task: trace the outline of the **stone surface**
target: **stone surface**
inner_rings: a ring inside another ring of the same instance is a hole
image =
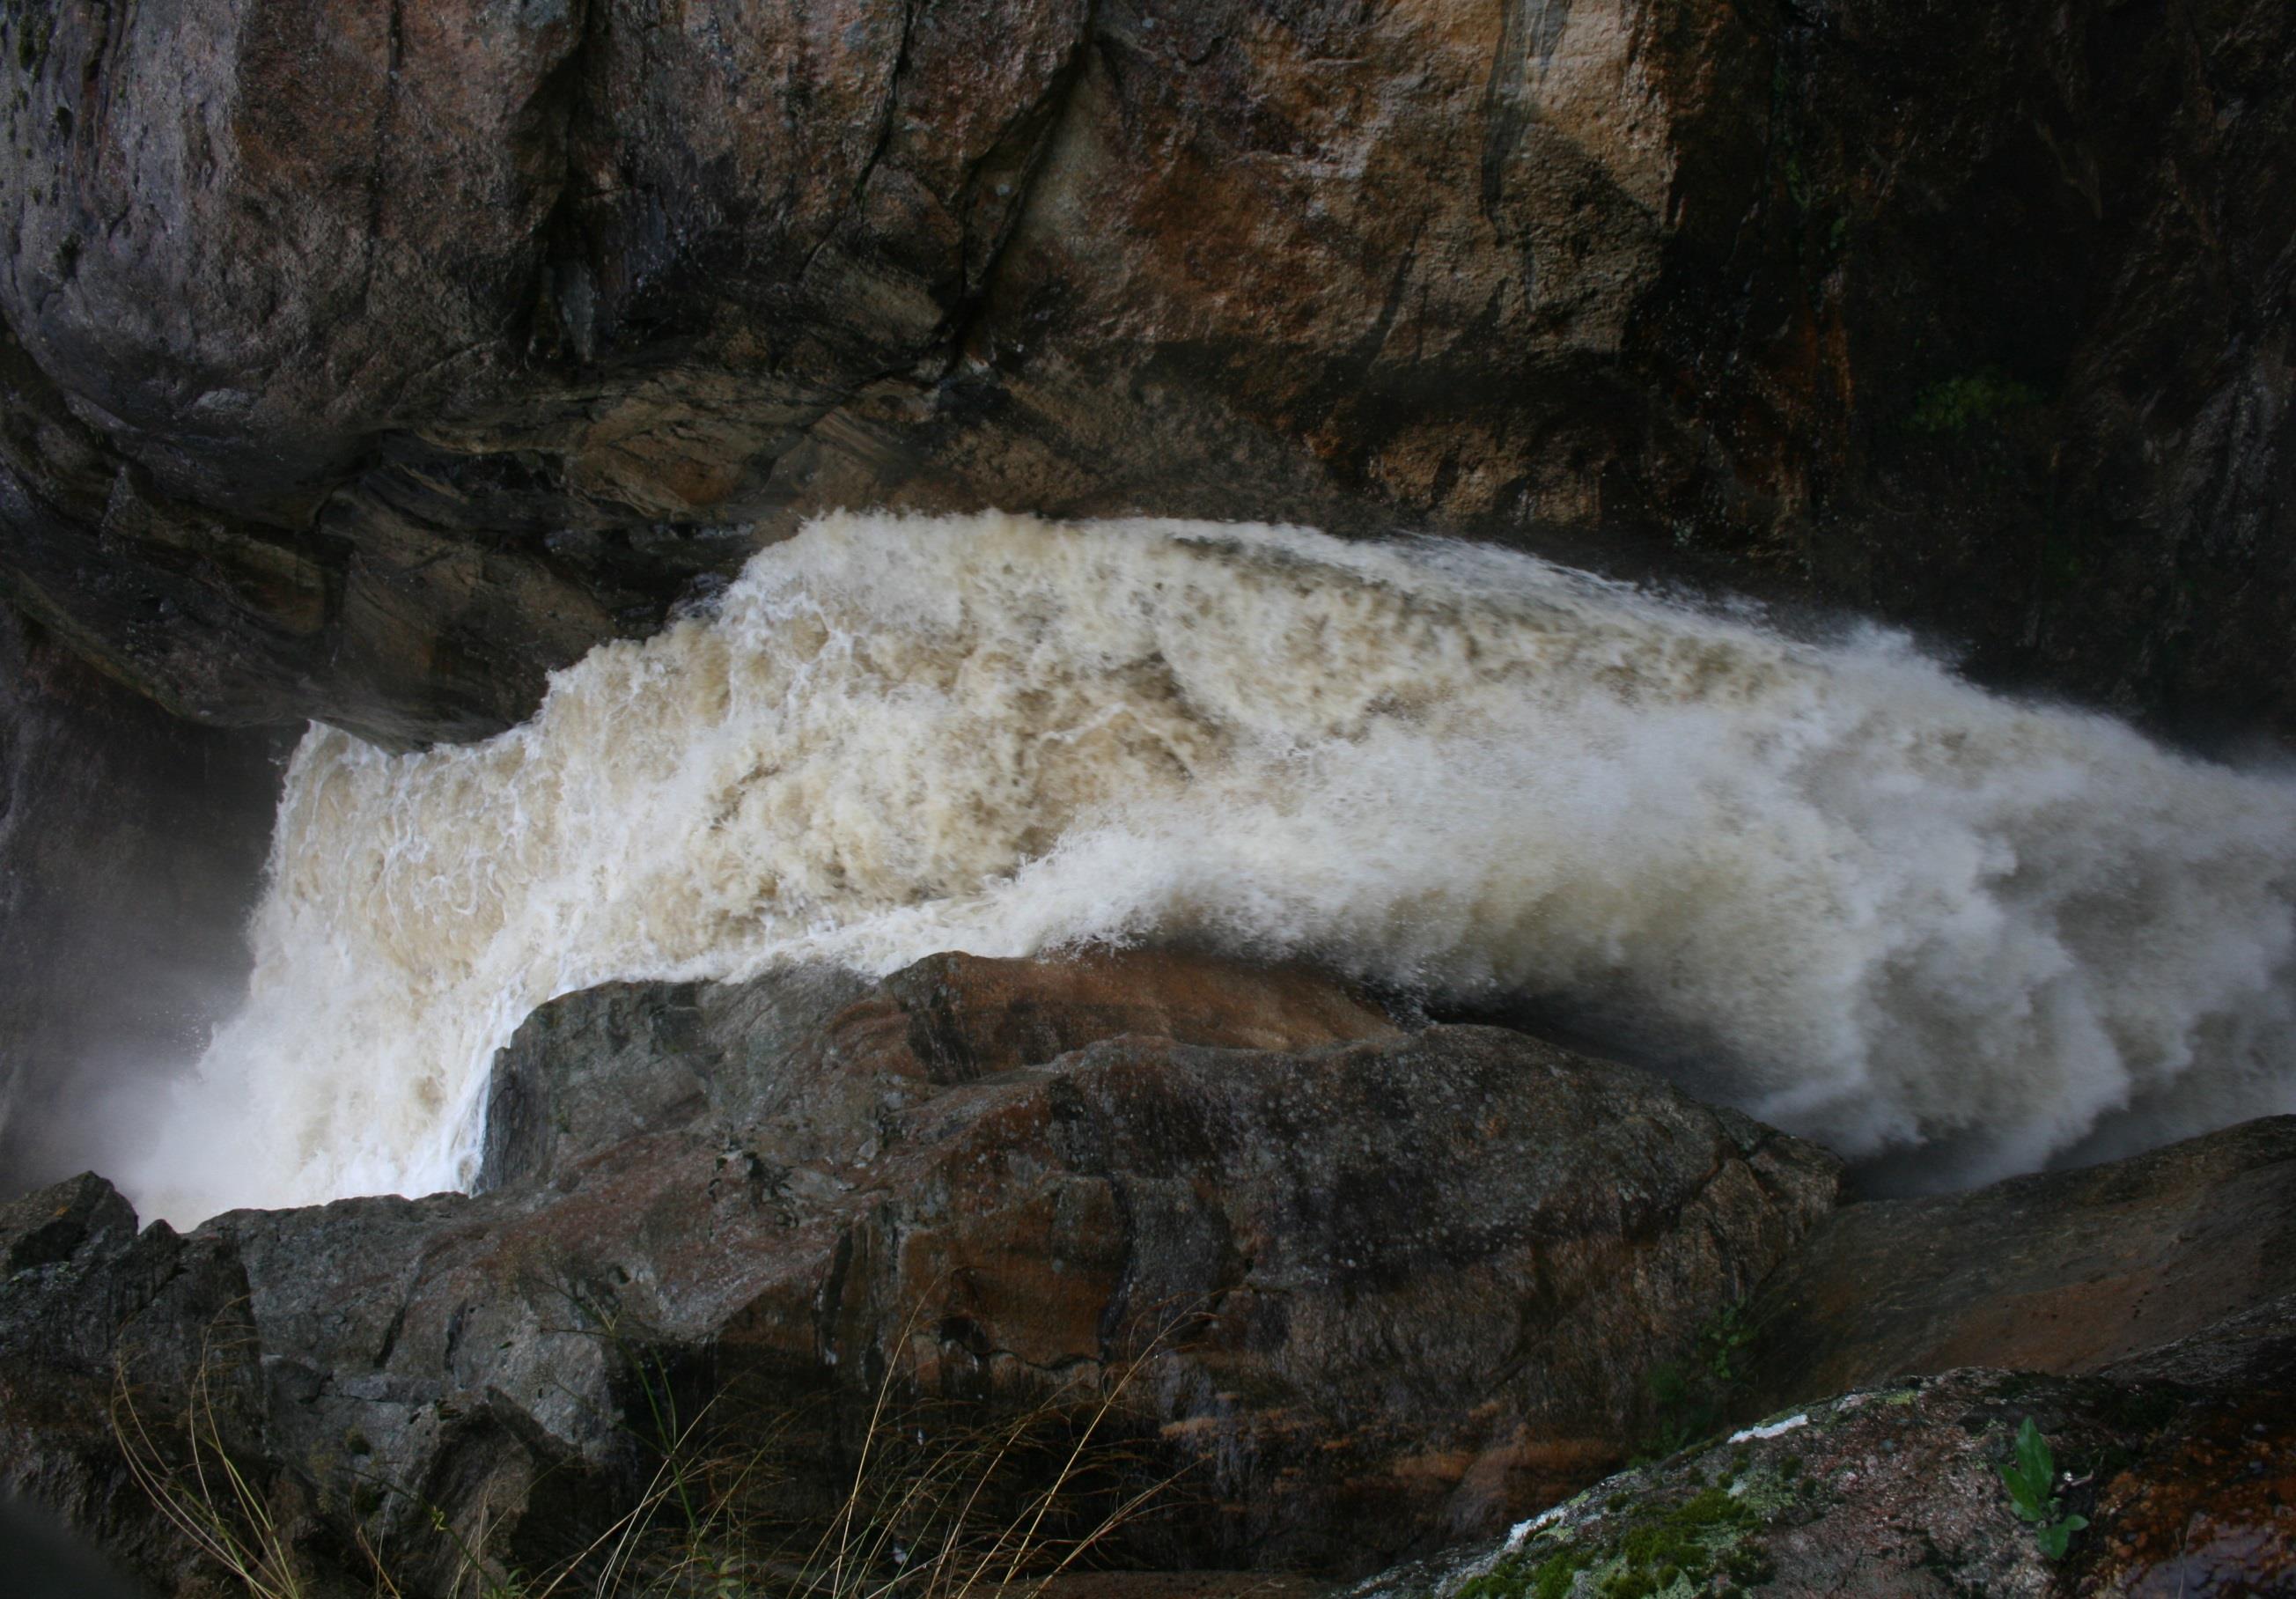
[[[2207,1338],[2186,1343],[2182,1380],[2042,1377],[1970,1368],[1831,1398],[1602,1482],[1534,1521],[1518,1543],[1465,1549],[1374,1578],[1350,1591],[1355,1599],[1595,1599],[1595,1595],[1755,1593],[1781,1595],[2183,1595],[2253,1599],[2285,1592],[2296,1549],[2296,1324],[2283,1314],[2273,1339],[2277,1382],[2257,1383],[2241,1364],[2211,1367]],[[2016,1429],[2030,1417],[2052,1447],[2058,1513],[2087,1519],[2053,1562],[2013,1509],[1997,1468],[2011,1463]]]
[[[1855,1204],[1836,1212],[1765,1288],[1746,1318],[1758,1333],[1749,1357],[1757,1405],[1781,1405],[1916,1374],[1980,1364],[2041,1373],[2091,1373],[2209,1330],[2226,1318],[2296,1293],[2296,1117],[2254,1121],[2098,1168],[2021,1177],[1965,1194]]]
[[[839,968],[807,968],[749,986],[615,984],[539,1007],[497,1060],[492,1075],[480,1191],[554,1177],[566,1164],[637,1132],[692,1118],[706,1105],[723,1116],[746,1113],[790,1092],[771,1080],[809,1033],[831,1027],[832,1048],[846,1053],[906,1054],[905,1072],[947,1086],[1053,1059],[1098,1039],[1136,1035],[1216,1048],[1274,1049],[1400,1036],[1384,1014],[1305,970],[1242,968],[1219,959],[1156,951],[1112,955],[1089,952],[1066,961],[992,961],[955,954],[928,958],[875,985]]]
[[[135,1213],[109,1184],[91,1172],[49,1186],[0,1206],[0,1267],[10,1275],[62,1260],[112,1240],[132,1237],[137,1229]]]
[[[207,1031],[243,989],[249,959],[241,933],[258,887],[277,786],[270,738],[202,729],[174,720],[0,611],[0,1199],[52,1182],[102,1157],[102,1131],[201,1048]]]
[[[1484,1530],[1613,1466],[1650,1424],[1649,1368],[1683,1356],[1697,1327],[1767,1275],[1834,1201],[1837,1161],[1732,1113],[1705,1111],[1652,1078],[1490,1028],[1435,1028],[1407,1036],[1344,991],[1303,974],[1133,953],[1070,968],[941,956],[866,988],[816,973],[724,988],[617,987],[556,1002],[504,1054],[504,1070],[545,1086],[527,1109],[572,1108],[550,1139],[506,1145],[496,1192],[222,1216],[189,1235],[113,1229],[0,1285],[0,1449],[7,1478],[157,1575],[175,1558],[105,1455],[102,1402],[119,1362],[150,1415],[177,1415],[204,1348],[223,1421],[316,1567],[356,1576],[358,1535],[397,1551],[410,1594],[449,1586],[453,1550],[428,1530],[428,1505],[531,1568],[579,1547],[645,1480],[651,1407],[722,1396],[792,1475],[790,1502],[837,1489],[890,1373],[897,1398],[949,1415],[1011,1416],[1113,1394],[1105,1425],[1139,1474],[1181,1474],[1173,1505],[1130,1534],[1131,1555],[1157,1563],[1365,1568],[1428,1538]],[[678,1062],[644,1129],[612,1121],[578,1092],[585,1054],[660,1047]],[[47,1205],[116,1206],[75,1189]]]
[[[360,6],[332,0],[207,0],[159,12],[62,0],[5,13],[0,171],[0,587],[76,648],[178,711],[224,723],[323,716],[391,742],[473,736],[521,717],[550,668],[703,591],[764,539],[840,504],[1294,518],[1354,533],[1423,527],[1860,606],[1971,643],[1981,672],[2112,701],[2181,733],[2290,722],[2290,213],[2293,18],[2277,0],[2074,8],[2017,0],[1973,14],[1898,0],[1685,6],[1650,0],[1140,4],[1134,0],[815,0],[781,8],[708,0]]]

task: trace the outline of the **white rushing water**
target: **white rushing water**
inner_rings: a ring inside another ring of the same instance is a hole
[[[1702,1091],[1857,1157],[1906,1149],[1927,1183],[1965,1182],[2295,1107],[2296,784],[2176,757],[2108,719],[1989,698],[1882,631],[1820,647],[1509,554],[1445,544],[1354,546],[1303,530],[1149,521],[1068,525],[998,515],[936,521],[840,514],[759,554],[715,611],[562,671],[533,721],[480,745],[396,756],[316,728],[294,757],[282,806],[250,997],[163,1117],[165,1134],[128,1170],[135,1198],[169,1218],[466,1182],[490,1055],[540,1000],[611,978],[747,976],[796,957],[888,970],[942,948],[1016,955],[1087,940],[1184,938],[1249,952],[1299,954],[1444,1000],[1556,1000],[1621,1027]]]

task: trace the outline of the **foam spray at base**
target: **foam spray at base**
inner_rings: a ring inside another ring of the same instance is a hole
[[[609,644],[557,676],[533,720],[481,744],[394,755],[316,727],[294,756],[278,822],[250,996],[138,1147],[114,1160],[143,1209],[185,1223],[224,1208],[456,1187],[472,1176],[490,1058],[540,1001],[610,979],[742,979],[793,961],[832,960],[881,972],[940,949],[1014,955],[1093,943],[1185,939],[1259,957],[1300,957],[1439,1004],[1559,1004],[1613,1021],[1707,1095],[1941,1187],[2296,1109],[2296,783],[2173,755],[2108,718],[1991,698],[1878,628],[1821,645],[1502,551],[1438,542],[1348,545],[1305,529],[1144,520],[1088,523],[836,514],[759,552],[715,606],[643,643]]]

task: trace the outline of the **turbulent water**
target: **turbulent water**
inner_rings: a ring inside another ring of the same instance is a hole
[[[1185,939],[1307,956],[1440,1001],[1565,1002],[1715,1095],[1857,1157],[1889,1156],[1931,1184],[1968,1181],[2295,1107],[2296,784],[2179,758],[2109,720],[1988,698],[1886,633],[1818,646],[1511,554],[1446,544],[1348,545],[1307,530],[1146,521],[1076,525],[996,515],[932,521],[837,515],[760,553],[717,607],[644,643],[606,645],[557,677],[535,719],[482,745],[395,756],[316,728],[294,757],[280,815],[252,990],[130,1172],[139,1200],[181,1221],[228,1206],[456,1186],[471,1176],[489,1056],[541,999],[610,978],[746,976],[795,957],[890,969],[937,949],[1011,955],[1089,940]]]

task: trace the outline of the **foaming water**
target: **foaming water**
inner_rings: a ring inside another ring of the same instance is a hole
[[[1511,554],[1445,544],[1349,545],[1307,530],[1151,521],[1066,525],[996,514],[936,521],[840,514],[759,554],[711,615],[598,651],[558,676],[535,719],[481,745],[394,756],[320,728],[297,751],[283,799],[250,997],[168,1112],[168,1135],[128,1172],[139,1201],[169,1217],[466,1183],[490,1055],[542,999],[611,978],[742,978],[796,958],[888,970],[942,948],[1011,955],[1089,940],[1187,939],[1255,954],[1295,954],[1444,1000],[1556,1002],[1614,1021],[1713,1095],[1857,1157],[1898,1153],[1930,1185],[1970,1181],[2295,1107],[2296,785],[2177,758],[2111,720],[1988,698],[1885,633],[1812,646]]]

